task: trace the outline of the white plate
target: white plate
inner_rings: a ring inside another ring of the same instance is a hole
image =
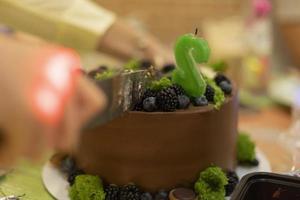
[[[50,162],[48,162],[44,165],[42,173],[43,184],[44,182],[45,187],[51,195],[55,198],[59,200],[70,200],[70,199],[68,195],[69,184],[67,180],[66,181],[66,176],[57,168],[53,166]],[[242,167],[238,166],[236,171],[238,175],[240,178],[249,173],[256,172],[270,172],[271,168],[268,160],[264,154],[258,149],[256,154],[259,162],[259,166],[255,167]]]

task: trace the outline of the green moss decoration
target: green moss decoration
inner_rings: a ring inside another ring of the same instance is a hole
[[[69,195],[71,199],[72,200],[105,200],[105,194],[102,183],[101,178],[100,180],[97,176],[85,175],[80,175],[75,178],[75,182],[71,187],[69,191]]]
[[[202,172],[201,171],[200,176],[194,186],[195,190],[195,192],[199,195],[199,199],[204,200],[224,200],[226,192],[225,191],[225,185],[229,184],[228,183],[228,180],[225,173],[223,172],[221,168],[213,166],[208,168]]]
[[[225,72],[227,70],[228,66],[228,65],[224,60],[220,60],[216,62],[210,64],[210,66],[214,71],[219,72]]]
[[[165,77],[161,78],[161,79],[157,81],[153,81],[150,85],[149,88],[153,90],[158,91],[164,89],[164,88],[172,86],[172,83],[170,79],[166,77]]]
[[[250,162],[254,160],[255,160],[256,155],[255,154],[255,145],[253,141],[251,139],[249,135],[243,132],[240,132],[238,137],[237,144],[237,158],[240,163],[245,163]]]
[[[101,73],[97,73],[95,76],[95,80],[103,80],[108,79],[114,76],[116,72],[113,70],[107,70]]]
[[[136,59],[133,59],[129,61],[129,62],[125,64],[124,69],[127,70],[134,70],[132,71],[137,70],[138,70],[140,66],[140,62]]]
[[[224,103],[225,101],[225,96],[223,91],[222,90],[213,80],[206,77],[205,76],[206,83],[210,85],[210,86],[214,88],[215,93],[214,98],[214,106],[218,111]]]
[[[208,184],[204,182],[201,182],[197,184],[197,188],[199,195],[198,199],[201,200],[224,200],[225,196],[225,188],[224,191],[215,191],[210,188]]]

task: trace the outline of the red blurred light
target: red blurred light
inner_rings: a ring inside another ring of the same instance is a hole
[[[44,53],[37,57],[39,61],[36,65],[40,70],[37,78],[34,83],[33,90],[31,95],[34,111],[38,118],[44,123],[51,125],[57,125],[61,119],[63,115],[64,107],[73,91],[75,86],[75,80],[77,75],[78,75],[77,71],[80,66],[80,59],[73,51],[65,49],[46,49]]]
[[[61,100],[57,94],[50,88],[46,86],[42,85],[41,85],[36,88],[33,99],[33,104],[36,108],[36,114],[38,115],[39,119],[48,124],[56,124],[59,120],[61,114],[62,116],[62,104]]]

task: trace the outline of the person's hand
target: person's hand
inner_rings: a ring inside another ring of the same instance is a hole
[[[152,61],[156,66],[154,67],[160,67],[166,64],[169,64],[174,62],[171,49],[169,49],[165,46],[151,34],[139,31],[135,29],[124,21],[122,20],[117,20],[104,35],[101,39],[99,46],[99,50],[103,51],[116,56],[122,59],[126,60],[135,58],[140,59],[148,59]]]
[[[0,83],[0,92],[2,97],[0,101],[0,159],[1,167],[14,161],[18,156],[28,156],[32,158],[41,155],[43,151],[49,148],[57,149],[68,152],[73,150],[77,143],[81,128],[91,116],[105,107],[106,99],[103,93],[91,82],[81,74],[75,72],[72,76],[70,89],[63,99],[63,103],[55,100],[61,100],[60,95],[56,96],[51,95],[48,90],[51,86],[55,86],[55,91],[59,93],[65,93],[56,89],[60,89],[60,85],[51,85],[42,74],[49,65],[45,64],[37,65],[38,61],[45,61],[41,53],[46,48],[40,44],[36,45],[30,45],[15,38],[3,37],[0,36],[0,72],[1,76]],[[51,77],[63,84],[61,74],[54,72]],[[62,64],[58,69],[64,71],[64,67]],[[74,62],[73,64],[78,66],[78,62]],[[58,110],[56,105],[60,105]],[[45,85],[45,90],[42,89]],[[37,88],[42,90],[35,90]],[[50,113],[48,117],[47,113]],[[39,93],[34,92],[39,91]]]

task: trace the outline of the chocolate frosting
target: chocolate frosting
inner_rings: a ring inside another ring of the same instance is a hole
[[[236,162],[236,153],[237,121],[238,106],[237,95],[235,94],[231,97],[226,99],[225,103],[220,110],[214,109],[212,105],[204,107],[194,107],[187,110],[172,112],[156,112],[152,113],[140,112],[130,112],[121,117],[106,124],[87,131],[82,134],[81,142],[77,153],[75,153],[75,157],[80,167],[88,173],[98,175],[107,182],[122,185],[133,182],[150,192],[162,189],[170,189],[180,185],[191,185],[196,181],[199,175],[200,171],[212,165],[216,165],[226,169],[234,170]]]

